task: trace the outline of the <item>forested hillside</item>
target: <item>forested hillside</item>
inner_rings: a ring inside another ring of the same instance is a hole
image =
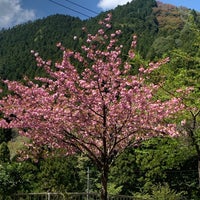
[[[148,59],[161,58],[164,54],[166,55],[175,48],[179,48],[188,51],[193,51],[191,43],[194,39],[194,34],[190,29],[191,25],[189,21],[193,17],[193,22],[198,28],[200,25],[200,14],[193,10],[188,10],[184,8],[179,8],[151,0],[146,0],[142,1],[136,0],[124,6],[119,6],[115,9],[111,11],[113,15],[113,28],[120,28],[124,33],[121,39],[125,49],[129,48],[132,34],[138,34],[138,43],[137,50],[143,58]],[[0,30],[0,74],[2,78],[15,79],[19,79],[26,75],[30,77],[34,77],[34,75],[40,73],[36,67],[35,69],[35,62],[30,52],[32,50],[38,51],[45,59],[51,58],[56,59],[59,57],[59,52],[56,47],[56,42],[61,42],[68,48],[78,48],[85,36],[82,32],[81,27],[86,26],[90,32],[94,32],[98,27],[98,20],[106,14],[104,12],[98,16],[84,21],[70,16],[56,15],[17,26],[8,30]],[[73,40],[74,36],[77,36],[79,40],[75,41]]]
[[[31,50],[38,52],[44,60],[52,59],[53,62],[62,60],[62,52],[55,46],[59,41],[67,48],[81,51],[81,46],[87,37],[87,33],[83,29],[87,29],[89,33],[95,33],[99,28],[98,22],[104,18],[108,12],[112,12],[112,27],[109,31],[121,29],[122,33],[119,37],[119,43],[123,45],[122,56],[125,60],[132,41],[132,36],[137,34],[137,45],[135,51],[135,57],[131,62],[133,69],[133,74],[138,72],[138,68],[142,65],[147,68],[149,62],[156,61],[166,57],[170,57],[170,62],[166,64],[159,70],[153,73],[149,80],[155,83],[161,82],[163,91],[158,92],[158,99],[165,100],[174,95],[180,94],[183,101],[187,106],[189,112],[180,117],[188,120],[183,130],[179,127],[184,134],[176,138],[154,137],[141,143],[136,146],[127,148],[115,161],[110,171],[108,187],[109,194],[135,195],[140,200],[165,199],[164,197],[171,200],[190,199],[198,200],[200,193],[199,189],[200,185],[200,159],[200,134],[199,130],[200,110],[200,12],[182,7],[178,7],[153,0],[135,0],[123,6],[119,6],[110,11],[101,13],[96,17],[85,20],[65,15],[56,15],[19,25],[9,29],[0,31],[0,75],[1,79],[17,80],[21,81],[25,75],[31,79],[37,76],[47,76],[44,71],[36,66],[35,57],[31,54]],[[88,158],[81,154],[64,157],[62,152],[53,152],[55,157],[44,158],[47,149],[41,148],[37,153],[37,161],[32,153],[27,161],[19,162],[18,158],[21,152],[16,151],[24,147],[23,143],[27,138],[18,137],[17,130],[0,129],[0,200],[2,194],[7,195],[24,192],[83,192],[87,191],[86,176],[90,179],[90,192],[98,192],[100,188],[99,182],[100,176],[95,167]],[[180,93],[187,87],[194,88],[188,98],[184,98],[185,93]],[[81,71],[83,66],[76,66]],[[31,145],[28,152],[34,149]],[[189,110],[192,106],[195,110]]]

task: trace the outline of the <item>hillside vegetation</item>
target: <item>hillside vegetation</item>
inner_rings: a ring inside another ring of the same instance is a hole
[[[0,76],[5,79],[20,79],[25,75],[32,77],[41,73],[42,73],[39,69],[35,67],[35,62],[33,56],[29,53],[32,49],[39,52],[45,59],[51,58],[55,60],[60,57],[59,52],[56,47],[56,42],[62,42],[67,48],[76,49],[80,47],[82,41],[85,37],[81,29],[85,25],[91,33],[98,29],[98,21],[106,14],[102,12],[99,16],[83,21],[78,18],[62,15],[55,15],[24,24],[16,26],[10,29],[0,31]],[[179,48],[185,51],[193,51],[191,43],[194,39],[194,35],[190,29],[189,19],[193,17],[193,21],[197,27],[200,27],[200,14],[193,10],[189,10],[185,8],[178,8],[174,6],[157,2],[153,0],[144,0],[142,1],[136,0],[124,6],[119,6],[115,9],[111,11],[113,15],[113,28],[118,28],[123,31],[123,35],[120,41],[124,44],[124,49],[129,48],[132,34],[138,34],[138,43],[137,50],[144,59],[153,59],[167,55],[175,48]],[[74,36],[76,36],[80,39],[76,41],[73,40]]]

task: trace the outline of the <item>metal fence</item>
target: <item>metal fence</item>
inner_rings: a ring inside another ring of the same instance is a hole
[[[25,194],[16,194],[12,195],[12,200],[100,200],[100,194],[94,193],[64,193],[66,194],[60,193],[29,193]],[[132,196],[118,195],[109,195],[108,198],[108,200],[134,200]]]
[[[16,194],[12,195],[12,200],[66,200],[65,195],[61,193],[24,193],[22,194]]]

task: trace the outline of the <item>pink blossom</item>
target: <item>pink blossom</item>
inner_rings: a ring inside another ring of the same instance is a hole
[[[121,30],[117,30],[115,33],[118,35],[119,35],[123,32]]]
[[[82,31],[86,31],[88,29],[86,27],[82,27]]]
[[[104,34],[104,30],[103,29],[99,29],[98,32],[101,36],[102,35]]]
[[[108,28],[111,28],[111,24],[106,24],[107,29]]]
[[[181,121],[181,126],[184,126],[186,124],[186,120],[185,119]]]
[[[129,50],[128,55],[129,53],[129,58],[132,59],[135,57],[135,53],[131,50]]]
[[[143,66],[142,65],[139,69],[139,72],[144,72],[145,70]]]
[[[35,57],[38,57],[39,55],[38,51],[37,53],[36,51],[34,54]]]
[[[61,42],[60,42],[56,44],[57,47],[61,47],[62,46]]]
[[[3,117],[0,121],[1,128],[17,128],[20,134],[31,138],[34,142],[33,146],[29,147],[32,152],[37,155],[39,148],[34,148],[44,146],[61,149],[68,154],[76,153],[77,149],[83,153],[88,155],[93,162],[98,165],[98,169],[109,169],[113,156],[114,151],[120,153],[130,145],[130,143],[136,144],[140,141],[156,136],[164,135],[175,136],[177,135],[176,125],[167,123],[172,119],[180,112],[185,109],[181,101],[181,98],[175,97],[160,101],[156,100],[160,84],[150,84],[149,74],[158,69],[164,64],[168,62],[169,58],[163,59],[155,63],[152,61],[146,69],[141,66],[138,74],[132,75],[130,59],[123,60],[122,50],[123,45],[118,44],[118,37],[121,33],[120,29],[108,35],[105,34],[107,28],[112,26],[109,24],[111,17],[110,13],[100,24],[103,25],[95,35],[88,34],[86,41],[80,52],[71,50],[66,48],[60,43],[56,44],[63,53],[63,57],[51,68],[51,62],[43,60],[38,53],[33,51],[38,66],[43,68],[48,76],[46,78],[38,77],[34,79],[38,81],[31,81],[27,79],[19,82],[6,80],[4,82],[12,92],[0,100],[0,111]],[[136,44],[136,36],[133,36],[133,41],[127,56],[134,60],[134,53],[133,48]],[[101,45],[93,45],[97,43]]]

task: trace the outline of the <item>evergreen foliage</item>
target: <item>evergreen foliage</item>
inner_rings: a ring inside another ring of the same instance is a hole
[[[99,19],[104,17],[106,13],[101,13],[99,16],[83,21],[78,18],[58,14],[50,16],[49,17],[13,27],[7,30],[0,30],[0,75],[3,79],[18,80],[24,76],[33,77],[45,73],[40,69],[36,68],[34,60],[30,53],[31,50],[39,51],[44,57],[46,59],[51,58],[54,62],[60,55],[60,53],[55,46],[57,42],[62,42],[63,45],[71,49],[79,49],[83,40],[86,36],[80,28],[85,26],[89,29],[91,33],[96,32]],[[132,35],[134,34],[138,35],[138,42],[137,49],[139,53],[143,58],[154,59],[168,53],[173,49],[179,47],[184,50],[190,51],[194,51],[190,45],[194,35],[189,29],[188,18],[192,16],[197,27],[200,27],[200,14],[192,9],[192,11],[163,4],[158,3],[153,0],[136,0],[124,6],[119,6],[112,11],[113,17],[113,27],[121,29],[123,33],[121,40],[124,45],[124,52],[126,52],[129,47]],[[78,39],[74,41],[74,36]]]
[[[4,143],[1,143],[0,148],[0,164],[7,163],[10,161],[10,151],[8,147],[6,142],[2,142]]]
[[[12,134],[13,134],[11,129],[0,129],[0,144],[3,142],[7,142],[11,140],[12,138]]]

